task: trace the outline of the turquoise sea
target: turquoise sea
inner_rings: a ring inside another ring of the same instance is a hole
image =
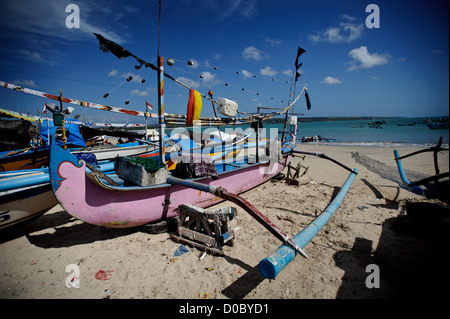
[[[381,128],[370,128],[367,120],[352,120],[332,121],[310,122],[303,122],[299,117],[297,132],[297,140],[301,141],[302,137],[319,136],[336,140],[332,142],[313,142],[321,145],[364,146],[387,147],[398,147],[407,146],[428,147],[436,145],[442,135],[444,147],[448,147],[449,141],[449,129],[431,129],[426,126],[424,122],[426,118],[384,118],[385,124],[381,124]],[[276,128],[282,132],[283,124],[263,124],[265,129]],[[396,124],[401,124],[405,125],[411,123],[418,123],[410,126],[400,126]]]
[[[298,126],[297,137],[300,141],[303,136],[314,136],[319,135],[326,138],[335,139],[336,141],[330,143],[343,145],[356,144],[362,146],[397,146],[408,145],[425,146],[429,147],[438,143],[440,136],[444,137],[442,142],[448,146],[449,142],[449,129],[431,129],[426,126],[424,122],[425,118],[395,118],[393,119],[384,119],[386,123],[381,125],[381,128],[370,128],[367,121],[361,120],[341,121],[319,122],[300,122]],[[401,124],[405,125],[411,123],[418,123],[410,126],[400,126],[396,124]],[[322,144],[328,142],[319,142]]]

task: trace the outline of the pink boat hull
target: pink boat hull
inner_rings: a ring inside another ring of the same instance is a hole
[[[100,226],[116,228],[134,227],[176,216],[176,209],[179,205],[188,203],[204,208],[221,202],[223,199],[216,197],[212,194],[176,185],[163,184],[159,186],[147,188],[134,187],[130,188],[111,187],[99,184],[86,177],[85,170],[86,163],[82,161],[77,165],[70,161],[61,161],[57,167],[58,181],[52,182],[56,198],[63,208],[71,215],[87,223]],[[259,185],[281,172],[288,158],[287,156],[281,163],[262,163],[220,174],[218,181],[207,178],[194,180],[197,182],[209,185],[225,187],[231,193],[239,194]]]

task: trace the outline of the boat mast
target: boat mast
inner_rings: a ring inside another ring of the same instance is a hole
[[[64,149],[67,149],[66,140],[65,124],[65,120],[63,115],[62,120],[62,127],[63,135]],[[60,110],[61,114],[64,114],[62,98],[62,91],[60,88],[59,102],[60,100]],[[50,138],[48,134],[48,138],[50,141]]]
[[[163,65],[164,59],[160,55],[160,34],[161,12],[161,0],[159,0],[159,12],[158,35],[158,50],[157,54],[158,58],[157,57],[158,79],[158,106],[159,122],[160,126],[159,131],[159,140],[160,156],[160,160],[161,164],[165,165],[164,143],[165,129],[166,123],[165,125],[164,110],[164,69]]]

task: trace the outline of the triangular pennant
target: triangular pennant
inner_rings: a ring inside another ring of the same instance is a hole
[[[295,63],[296,70],[298,70],[298,68],[303,64],[299,63],[301,64],[298,64],[298,60],[301,54],[305,53],[307,51],[305,50],[299,46],[298,49],[297,55]]]

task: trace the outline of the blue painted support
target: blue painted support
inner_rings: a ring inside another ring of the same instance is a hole
[[[302,249],[308,244],[330,219],[336,211],[346,194],[358,171],[354,168],[339,192],[327,208],[312,222],[293,238],[294,242]],[[267,257],[259,262],[259,267],[260,273],[265,277],[269,279],[273,279],[295,258],[296,254],[292,248],[285,245],[283,245]]]
[[[394,150],[394,154],[398,169],[400,176],[402,180],[407,186],[411,188],[411,189],[415,194],[420,195],[424,194],[424,190],[422,187],[413,185],[412,184],[408,179],[406,176],[401,160],[398,158],[400,157],[398,151],[396,150]]]

